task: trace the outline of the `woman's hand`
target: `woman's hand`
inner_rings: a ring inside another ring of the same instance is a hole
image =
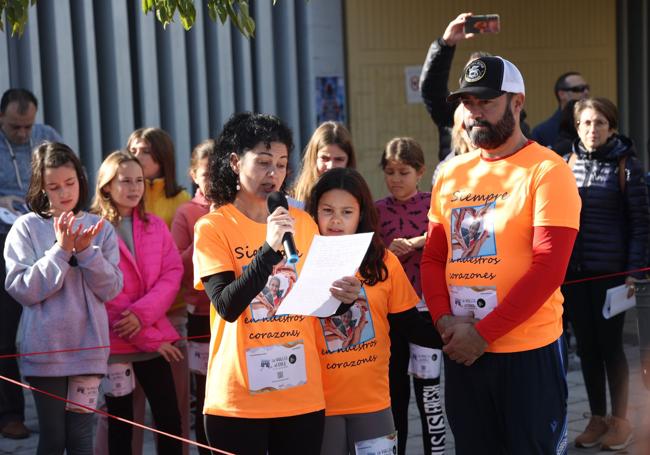
[[[267,219],[267,228],[266,241],[275,251],[279,251],[282,247],[282,240],[285,233],[289,232],[295,234],[294,224],[295,220],[290,215],[287,209],[279,207],[272,213],[271,213]]]
[[[92,241],[100,231],[104,223],[104,219],[102,217],[96,224],[89,227],[81,231],[76,239],[75,244],[75,248],[76,254],[84,250],[89,247]]]
[[[74,248],[76,239],[84,226],[80,225],[75,231],[74,226],[75,215],[72,211],[62,213],[59,217],[55,217],[53,221],[55,234],[57,242],[62,249],[68,252],[72,252]]]
[[[413,245],[409,239],[403,238],[395,238],[391,243],[388,248],[392,252],[399,257],[407,255],[413,252],[415,249]]]
[[[160,346],[157,351],[161,354],[166,361],[170,362],[174,361],[175,362],[182,360],[183,358],[182,352],[175,346],[168,342],[163,342]]]
[[[354,303],[358,297],[361,289],[361,283],[355,276],[347,276],[333,282],[330,288],[330,291],[333,297],[342,302],[347,304]]]
[[[635,282],[637,281],[634,277],[630,276],[627,276],[625,280],[625,284],[627,287],[627,297],[628,299],[634,296],[635,290]]]
[[[124,338],[131,338],[139,332],[141,328],[141,324],[139,320],[136,315],[129,310],[125,310],[121,315],[125,317],[114,324],[113,328],[115,332],[119,337]]]

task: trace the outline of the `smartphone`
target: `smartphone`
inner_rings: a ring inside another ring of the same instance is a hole
[[[500,30],[500,16],[497,14],[489,14],[487,15],[478,15],[467,17],[464,24],[464,31],[466,34],[473,33],[498,33]]]

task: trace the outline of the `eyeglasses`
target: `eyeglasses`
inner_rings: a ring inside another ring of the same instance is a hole
[[[595,120],[592,122],[591,120],[587,120],[583,122],[578,121],[576,125],[588,128],[593,125],[596,128],[601,128],[609,126],[609,122],[605,120]]]
[[[579,85],[571,87],[566,87],[559,89],[562,91],[569,91],[575,93],[582,93],[589,90],[590,86],[587,84],[582,84],[584,85]]]

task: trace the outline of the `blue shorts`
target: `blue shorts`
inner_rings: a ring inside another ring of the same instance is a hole
[[[489,454],[493,455],[538,454],[567,454],[567,418],[566,347],[563,337],[546,346],[532,350],[513,353],[486,353],[469,367],[457,363],[445,356],[445,401],[449,425],[454,435],[457,455]]]

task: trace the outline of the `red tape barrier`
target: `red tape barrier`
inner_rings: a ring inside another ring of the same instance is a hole
[[[99,346],[80,348],[73,348],[48,351],[25,353],[10,354],[0,355],[0,359],[14,358],[38,355],[53,354],[59,353],[76,352],[91,350],[106,349],[110,349],[110,344],[105,346]],[[195,339],[210,338],[210,334],[205,335],[198,335],[175,339],[159,340],[162,342],[170,342],[191,340]]]
[[[30,356],[83,351],[88,350],[105,349],[109,349],[110,345],[105,346],[100,346],[81,348],[75,348],[47,351],[27,353],[8,354],[0,355],[0,359],[14,358]],[[650,271],[650,267],[646,267],[637,269],[601,275],[574,280],[566,281],[561,285],[568,285],[597,280],[609,278],[617,276],[629,275],[635,273]],[[163,342],[168,341],[168,342],[197,339],[208,338],[211,336],[209,335],[202,335],[192,336],[176,339],[160,340]]]
[[[97,414],[123,422],[145,430],[151,431],[167,437],[175,439],[185,443],[216,452],[227,455],[236,455],[233,453],[229,452],[199,443],[199,442],[187,439],[140,424],[136,422],[115,416],[99,409],[95,409],[84,405],[58,396],[45,391],[0,375],[0,379],[34,392],[38,392],[50,397],[64,402],[69,403]]]
[[[609,278],[617,276],[628,275],[635,273],[641,272],[650,271],[650,267],[642,268],[620,272],[618,272],[580,279],[568,281],[566,281],[561,285],[567,285],[579,283],[584,282],[597,280]]]
[[[228,455],[236,455],[231,453],[171,434],[125,419],[115,416],[101,410],[88,407],[82,404],[71,401],[12,379],[0,375],[0,379],[29,390],[41,393],[61,401],[75,405],[95,413],[147,430],[169,437],[176,439],[182,442]],[[110,345],[106,346],[101,346],[82,348],[64,349],[60,350],[26,353],[0,355],[0,359],[13,358],[29,356],[81,351],[101,349],[109,349]],[[574,280],[566,281],[562,285],[569,285],[584,282],[592,281],[641,272],[650,271],[650,267],[646,267],[638,269],[601,275]],[[181,338],[176,340],[161,340],[164,341],[174,341],[209,338],[209,334]]]

